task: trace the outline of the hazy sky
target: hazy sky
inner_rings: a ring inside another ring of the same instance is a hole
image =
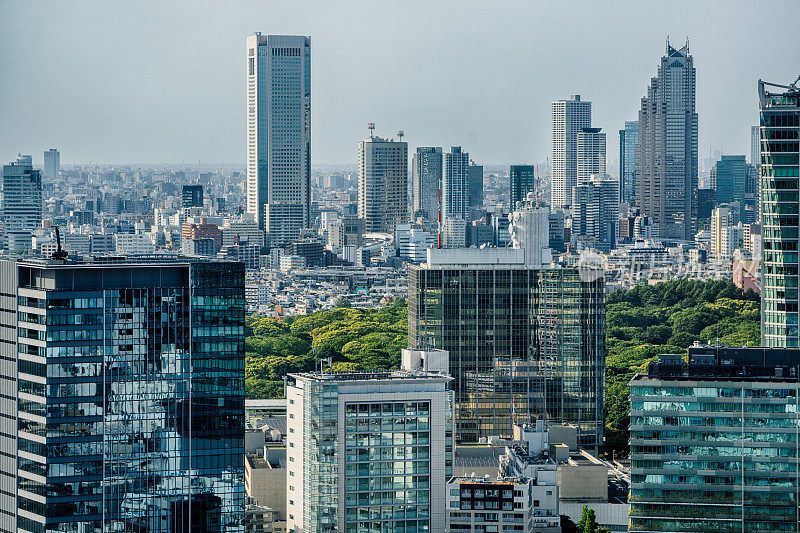
[[[688,34],[696,68],[701,158],[713,147],[732,153],[749,153],[749,127],[757,118],[757,78],[788,84],[800,74],[798,30],[800,1],[576,1],[346,1],[259,0],[255,1],[32,1],[0,0],[0,160],[7,161],[18,152],[32,153],[40,163],[44,148],[59,147],[63,162],[245,162],[245,36],[254,32],[312,36],[312,158],[315,163],[354,163],[357,143],[367,132],[366,123],[376,122],[376,134],[387,136],[402,128],[410,145],[462,145],[478,163],[541,162],[549,155],[549,102],[577,93],[593,103],[593,124],[608,132],[609,162],[617,157],[617,132],[626,120],[636,119],[640,99],[663,54],[667,35],[680,46]]]

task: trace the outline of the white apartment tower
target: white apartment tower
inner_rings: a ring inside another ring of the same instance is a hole
[[[365,220],[365,232],[373,232],[394,233],[395,227],[408,222],[408,158],[406,142],[383,139],[374,135],[358,143],[358,217]]]
[[[287,379],[287,530],[291,532],[378,531],[423,531],[438,533],[446,532],[445,483],[452,474],[454,450],[452,378],[445,374],[416,371],[371,371],[367,372],[288,374]]]
[[[44,152],[44,177],[49,180],[52,180],[58,177],[60,169],[60,152],[56,149],[50,149]]]
[[[2,179],[2,197],[0,203],[0,210],[3,227],[3,247],[5,251],[13,253],[21,253],[31,249],[33,231],[41,226],[42,218],[42,184],[40,171],[33,168],[31,155],[19,155],[16,161],[3,166]]]
[[[592,176],[604,177],[606,170],[606,134],[601,132],[601,128],[590,128],[582,128],[577,137],[577,183],[590,178]]]
[[[272,246],[282,246],[298,237],[301,229],[310,226],[311,104],[311,69],[310,38],[306,36],[266,35],[256,34],[247,37],[247,211],[254,214],[260,228],[267,232]]]
[[[551,157],[552,165],[551,206],[559,208],[568,207],[571,203],[572,187],[577,184],[578,162],[577,148],[578,142],[578,134],[585,128],[591,127],[591,102],[581,100],[580,95],[572,95],[570,99],[551,102]]]

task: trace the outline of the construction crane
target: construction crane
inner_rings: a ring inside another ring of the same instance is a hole
[[[51,258],[54,260],[63,260],[67,259],[68,255],[66,251],[62,249],[60,235],[60,231],[58,226],[55,226],[55,231],[57,243],[57,247],[56,251],[52,253]]]

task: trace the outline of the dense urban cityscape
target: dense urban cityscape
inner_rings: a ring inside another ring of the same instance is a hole
[[[582,86],[554,101],[532,99],[526,104],[549,109],[547,160],[482,161],[467,136],[421,147],[410,132],[414,125],[363,122],[363,133],[340,163],[318,162],[312,155],[312,61],[314,36],[255,33],[240,38],[241,103],[246,112],[241,163],[80,163],[54,143],[33,153],[5,145],[0,194],[0,533],[191,533],[580,532],[800,532],[800,65],[783,62],[784,78],[763,80],[753,71],[751,85],[734,89],[752,95],[748,153],[700,152],[697,87],[703,67],[690,38],[669,38],[641,80],[637,111],[612,123],[593,120],[593,101]],[[268,21],[263,27],[279,32],[281,21]]]

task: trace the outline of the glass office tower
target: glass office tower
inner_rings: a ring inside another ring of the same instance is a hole
[[[244,484],[243,448],[244,424],[244,266],[240,263],[191,261],[179,258],[148,261],[116,258],[101,261],[7,260],[0,262],[3,322],[2,335],[3,394],[1,418],[3,427],[0,483],[17,494],[2,492],[0,530],[34,533],[123,531],[172,532],[243,532]]]
[[[798,148],[800,133],[800,90],[795,85],[783,86],[759,81],[761,159],[760,164],[762,193],[761,206],[763,228],[762,273],[761,341],[763,346],[788,347],[798,347],[800,338],[798,314],[798,283],[800,279],[798,256],[798,232],[800,225],[798,218],[798,191],[800,175]],[[769,92],[773,87],[779,88],[780,92]]]
[[[657,363],[650,363],[647,375],[638,375],[631,381],[630,414],[631,475],[629,532],[795,532],[799,529],[798,498],[800,487],[798,479],[798,428],[800,424],[798,366],[800,351],[795,349],[690,347],[687,365],[680,355],[662,355]]]
[[[537,193],[537,183],[534,165],[510,165],[509,170],[510,192],[510,210],[513,211],[516,207],[517,203],[525,201],[529,192]]]
[[[429,250],[428,263],[411,267],[409,273],[409,349],[419,349],[428,347],[450,351],[449,367],[456,396],[457,438],[463,442],[477,442],[481,437],[496,436],[512,437],[513,424],[520,425],[541,417],[552,423],[569,423],[578,426],[582,446],[597,446],[602,443],[604,413],[603,378],[605,359],[604,326],[604,277],[596,272],[574,268],[535,268],[526,266],[521,249],[453,250]]]

